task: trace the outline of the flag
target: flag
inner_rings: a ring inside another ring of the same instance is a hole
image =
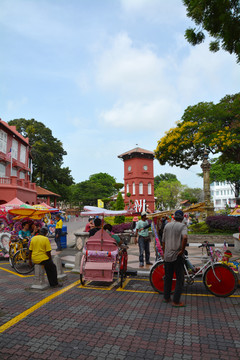
[[[100,208],[104,208],[104,202],[100,199],[98,199],[98,207]]]
[[[12,150],[10,147],[10,151],[7,153],[7,157],[10,161],[12,157]]]

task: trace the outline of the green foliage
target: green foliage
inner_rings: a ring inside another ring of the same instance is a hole
[[[240,93],[230,96],[225,96],[218,104],[208,103],[200,103],[196,105],[187,107],[180,121],[178,122],[176,127],[169,130],[164,137],[159,140],[155,155],[162,166],[167,163],[172,166],[178,166],[187,169],[192,166],[203,160],[203,156],[205,148],[210,152],[214,154],[220,154],[220,161],[223,163],[232,162],[230,163],[240,164]]]
[[[209,233],[209,229],[208,225],[204,222],[199,222],[201,223],[196,223],[189,226],[189,229],[191,233],[194,233],[205,234]]]
[[[218,181],[222,182],[227,181],[235,191],[235,197],[237,198],[239,197],[240,187],[240,164],[230,163],[224,163],[224,164],[219,160],[221,159],[214,159],[211,161],[210,178],[211,182]]]
[[[166,210],[167,209],[175,209],[176,206],[179,200],[180,190],[181,192],[182,187],[181,183],[177,180],[173,181],[162,180],[159,184],[155,190],[156,204],[158,209]]]
[[[124,185],[123,183],[115,183],[114,186],[118,193],[120,190],[121,189],[125,186]]]
[[[203,193],[202,189],[198,188],[190,188],[186,186],[184,186],[183,189],[180,194],[180,197],[182,201],[186,200],[190,201],[191,204],[201,202],[203,197]]]
[[[16,119],[9,121],[9,125],[15,125],[18,132],[24,136],[29,138],[29,144],[31,147],[31,153],[33,160],[33,170],[32,179],[35,183],[61,195],[63,200],[68,198],[69,196],[68,192],[66,188],[72,184],[73,184],[73,179],[70,173],[70,169],[68,167],[64,168],[62,167],[63,161],[63,156],[67,154],[62,145],[61,141],[60,141],[52,135],[52,131],[42,123],[35,120],[36,119],[27,120],[22,118],[20,119]]]
[[[97,199],[107,198],[113,195],[116,191],[114,186],[115,184],[115,178],[110,175],[106,173],[98,173],[90,176],[88,180],[84,181],[72,186],[72,202],[75,204],[90,205],[97,206]]]
[[[191,45],[196,45],[201,43],[204,41],[205,37],[203,30],[207,31],[210,36],[216,40],[210,41],[210,51],[216,52],[221,48],[230,53],[230,54],[234,53],[237,58],[237,62],[240,62],[240,2],[237,0],[183,0],[184,5],[186,6],[187,16],[193,20],[197,26],[197,29],[187,29],[185,33],[185,37]]]
[[[176,175],[169,173],[163,173],[165,174],[161,174],[154,177],[154,187],[156,188],[162,180],[163,181],[176,181],[177,179]]]
[[[117,198],[115,205],[115,210],[124,210],[125,205],[121,192],[119,192]],[[125,221],[125,216],[115,216],[114,223],[117,224],[124,223]]]

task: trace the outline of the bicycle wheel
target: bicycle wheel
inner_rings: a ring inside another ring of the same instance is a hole
[[[160,292],[158,293],[163,294],[164,290],[164,280],[165,274],[164,263],[161,259],[161,261],[159,261],[153,265],[150,271],[150,282],[155,291]],[[172,283],[172,287],[171,291],[172,293],[175,289],[176,283],[176,276],[174,276]]]
[[[213,294],[216,296],[221,297],[227,297],[234,293],[237,287],[238,283],[236,274],[233,271],[230,267],[224,264],[214,264],[212,269],[211,265],[206,271],[205,271],[203,279],[204,284],[207,290],[208,290]]]
[[[21,249],[16,252],[13,258],[13,267],[15,270],[17,272],[24,275],[29,273],[33,271],[34,267],[33,264],[31,267],[29,264],[29,257],[28,250],[26,249]]]
[[[126,255],[123,254],[121,257],[120,264],[120,286],[122,289],[124,279],[126,278],[127,264],[127,259]]]
[[[86,259],[85,255],[82,255],[82,257],[80,267],[80,281],[83,286],[85,285],[85,280],[84,276],[85,268]]]

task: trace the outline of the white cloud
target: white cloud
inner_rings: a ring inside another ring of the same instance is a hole
[[[97,69],[97,84],[101,90],[111,95],[112,105],[100,111],[100,118],[108,126],[129,129],[161,128],[161,136],[182,116],[186,107],[202,101],[217,101],[227,93],[232,93],[233,83],[238,93],[238,83],[236,79],[236,74],[238,66],[230,55],[222,51],[220,56],[209,51],[207,42],[194,48],[182,41],[182,37],[176,36],[176,46],[174,51],[164,57],[160,55],[148,44],[138,47],[126,33],[122,33],[113,38],[111,45],[100,54]],[[232,65],[229,69],[229,61],[232,61]],[[224,75],[227,68],[228,76]]]
[[[118,104],[114,105],[112,109],[105,111],[101,112],[101,117],[107,125],[118,127],[122,127],[128,129],[134,129],[137,131],[142,131],[143,129],[151,131],[155,128],[159,128],[161,132],[168,130],[169,126],[169,117],[174,118],[178,115],[179,109],[177,105],[173,110],[171,101],[167,99],[163,99],[159,98],[151,101],[146,102],[142,101],[131,101]]]
[[[166,62],[154,53],[149,46],[139,47],[139,48],[135,46],[129,36],[125,33],[120,33],[113,40],[110,48],[103,52],[98,62],[98,68],[97,81],[100,87],[104,89],[114,91],[127,99],[129,96],[137,98],[140,96],[150,97],[157,92],[161,91],[162,87],[161,82],[165,82],[166,85],[165,74]],[[156,81],[157,78],[160,82]]]

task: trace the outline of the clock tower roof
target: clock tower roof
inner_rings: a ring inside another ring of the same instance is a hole
[[[138,147],[135,148],[124,153],[118,156],[118,158],[120,158],[124,160],[132,158],[147,158],[154,159],[154,153],[151,151]]]

